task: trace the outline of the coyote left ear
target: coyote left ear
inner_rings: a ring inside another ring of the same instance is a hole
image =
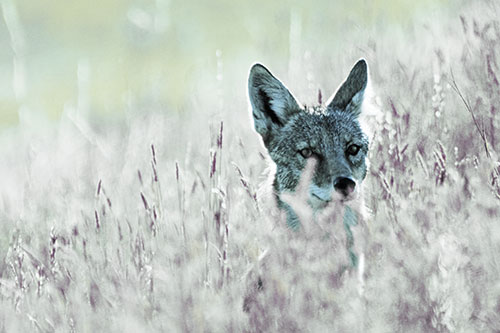
[[[368,69],[366,61],[364,59],[360,59],[353,67],[347,78],[341,85],[336,92],[330,99],[327,104],[327,109],[332,111],[339,110],[345,110],[349,112],[354,112],[357,116],[361,111],[361,105],[363,101],[365,89],[366,89],[368,81]]]
[[[295,114],[302,110],[295,98],[280,80],[274,77],[269,70],[260,64],[254,64],[250,70],[248,81],[248,85],[249,97],[252,108],[252,116],[254,120],[254,126],[256,130],[261,136],[266,147],[267,147],[272,137],[276,135],[279,131],[290,119]]]

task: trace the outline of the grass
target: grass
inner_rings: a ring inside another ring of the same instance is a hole
[[[354,240],[365,252],[365,286],[361,297],[355,271],[343,269],[348,262],[343,225],[335,220],[330,227],[333,238],[325,240],[322,234],[289,232],[265,195],[264,152],[250,126],[244,91],[233,99],[232,88],[225,88],[183,116],[160,109],[129,113],[125,122],[91,121],[78,116],[77,110],[66,110],[60,121],[41,128],[24,124],[2,135],[0,165],[2,184],[0,192],[0,332],[191,331],[485,332],[500,331],[500,162],[498,157],[500,113],[499,64],[500,24],[495,15],[499,7],[490,1],[463,4],[462,15],[445,16],[439,21],[418,23],[399,38],[351,36],[361,51],[342,59],[364,56],[369,61],[375,97],[372,103],[381,111],[367,119],[373,131],[370,153],[370,169],[365,184],[365,202],[370,213],[362,227],[354,228]],[[327,54],[310,55],[307,66],[320,82],[331,81]],[[312,90],[291,80],[287,85],[301,97]],[[252,311],[243,312],[245,296]],[[216,115],[206,110],[219,108]]]

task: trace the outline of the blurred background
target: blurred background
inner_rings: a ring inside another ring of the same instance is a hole
[[[414,17],[429,17],[441,10],[453,11],[459,1],[433,0],[372,0],[334,1],[326,0],[309,2],[295,1],[242,1],[228,0],[206,1],[152,0],[101,0],[98,5],[90,1],[62,1],[48,0],[26,1],[3,0],[1,4],[0,43],[0,128],[15,127],[20,123],[58,120],[64,112],[72,112],[98,121],[123,119],[129,112],[143,112],[154,109],[172,113],[184,113],[188,110],[215,113],[223,105],[242,109],[243,105],[233,106],[231,96],[240,104],[246,93],[246,75],[251,64],[256,61],[262,62],[285,81],[296,80],[292,86],[316,92],[307,96],[316,96],[318,87],[325,86],[330,90],[335,89],[353,62],[360,57],[370,57],[367,41],[375,41],[378,34],[397,36],[412,29]],[[333,79],[312,77],[319,69],[306,67],[317,63],[331,68],[324,69],[340,76]],[[356,50],[356,35],[363,39],[363,49]],[[224,101],[216,99],[221,90],[227,95]]]
[[[496,0],[404,0],[232,1],[126,0],[0,0],[0,321],[1,332],[64,332],[267,331],[290,327],[290,331],[388,332],[500,332],[500,223],[500,130],[500,2]],[[377,106],[367,122],[372,131],[364,199],[369,214],[365,228],[370,237],[354,234],[355,244],[364,243],[367,273],[364,297],[358,297],[360,288],[336,249],[343,237],[333,229],[332,238],[285,233],[272,210],[271,190],[266,195],[266,152],[251,124],[247,98],[247,77],[250,66],[258,60],[280,78],[303,104],[317,103],[319,88],[325,102],[361,56],[367,59],[375,98],[364,106]],[[259,289],[258,312],[250,317],[243,313],[243,294]],[[267,275],[262,288],[246,277],[260,265]]]

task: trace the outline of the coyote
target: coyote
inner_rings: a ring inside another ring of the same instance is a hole
[[[347,78],[324,106],[302,107],[295,98],[280,80],[273,76],[267,68],[257,63],[251,67],[248,80],[248,88],[255,130],[260,134],[263,143],[276,167],[273,183],[273,188],[278,207],[285,212],[288,226],[296,230],[301,226],[299,215],[285,198],[287,193],[292,193],[297,189],[307,165],[313,167],[307,189],[307,207],[314,212],[320,212],[333,201],[346,202],[356,197],[367,172],[368,136],[362,131],[359,121],[368,80],[368,70],[366,60],[360,59],[352,68]]]

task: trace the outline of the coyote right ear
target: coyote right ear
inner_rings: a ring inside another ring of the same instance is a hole
[[[257,63],[251,67],[248,80],[248,87],[249,97],[252,108],[252,114],[256,131],[262,136],[264,143],[267,147],[271,136],[274,132],[287,123],[291,115],[301,110],[301,108],[296,100],[286,87],[276,78],[262,65]]]
[[[357,115],[359,115],[362,102],[363,102],[364,94],[368,81],[368,67],[366,62],[364,59],[360,59],[353,67],[350,73],[344,82],[343,82],[334,95],[327,104],[327,108],[331,110],[345,110],[349,112],[353,112]]]

